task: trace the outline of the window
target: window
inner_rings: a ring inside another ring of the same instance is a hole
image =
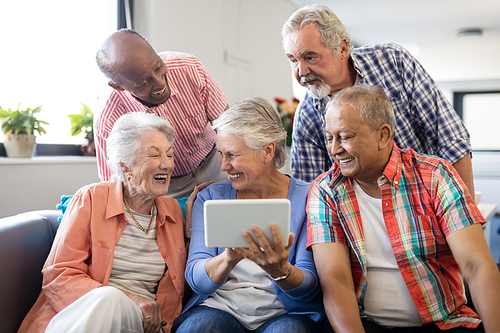
[[[461,116],[470,134],[472,147],[473,150],[494,151],[500,151],[500,131],[498,126],[500,123],[500,91],[493,91],[489,92],[462,92],[454,94],[454,107]]]
[[[81,144],[83,137],[71,137],[69,133],[70,125],[69,119],[66,115],[80,112],[81,103],[88,105],[93,111],[97,111],[97,97],[107,86],[107,81],[96,65],[95,54],[101,43],[116,29],[117,5],[116,0],[87,0],[83,1],[69,0],[18,0],[0,2],[0,14],[2,12],[0,42],[1,51],[0,72],[0,107],[17,109],[19,102],[21,108],[42,106],[39,118],[51,124],[45,127],[48,133],[37,138],[37,143],[68,143]],[[1,142],[4,135],[0,135]]]

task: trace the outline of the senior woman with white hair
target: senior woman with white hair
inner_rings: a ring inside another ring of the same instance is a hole
[[[119,118],[112,130],[107,142],[109,162],[115,173],[111,181],[85,186],[75,193],[65,213],[44,268],[42,291],[37,301],[24,320],[18,332],[169,332],[173,321],[181,312],[185,280],[186,247],[184,239],[184,219],[178,201],[166,196],[174,166],[172,145],[174,130],[167,121],[155,115],[144,113],[130,113]]]
[[[180,317],[175,320],[172,332],[243,332],[321,332],[326,325],[319,282],[312,254],[305,250],[306,238],[306,219],[305,208],[310,184],[295,179],[278,171],[286,162],[286,134],[277,111],[266,99],[255,97],[243,100],[222,113],[212,124],[216,132],[216,147],[220,154],[221,169],[229,174],[229,180],[213,184],[199,192],[193,208],[190,251],[186,271],[186,279],[194,293]],[[263,198],[288,198],[291,202],[291,232],[286,248],[275,224],[270,228],[275,241],[272,247],[259,227],[252,231],[258,240],[257,245],[247,232],[242,235],[248,244],[248,249],[238,248],[206,248],[204,242],[204,224],[203,207],[205,201],[216,199],[238,200]]]

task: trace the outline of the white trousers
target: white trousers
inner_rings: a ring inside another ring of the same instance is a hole
[[[115,287],[103,286],[89,292],[71,304],[53,317],[45,331],[47,333],[89,333],[93,332],[114,333],[143,333],[143,320],[142,313],[138,306],[127,296]]]

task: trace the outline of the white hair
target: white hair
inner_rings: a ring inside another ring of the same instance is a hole
[[[286,143],[287,133],[283,127],[279,113],[271,104],[268,100],[260,97],[251,97],[243,100],[237,103],[221,114],[213,123],[213,129],[233,134],[244,140],[247,146],[255,150],[261,149],[265,145],[271,142],[275,142],[276,146],[274,158],[276,168],[279,169],[285,164],[287,158],[286,149]]]
[[[330,8],[324,5],[312,5],[308,6],[304,6],[293,13],[283,26],[282,31],[283,44],[284,42],[285,44],[287,35],[309,24],[315,24],[320,32],[320,40],[322,45],[334,51],[334,54],[338,55],[341,51],[342,47],[342,41],[346,40],[348,47],[348,55],[349,57],[354,47],[354,44],[349,34],[340,20]]]
[[[127,166],[132,165],[140,147],[140,140],[145,132],[150,131],[158,131],[164,134],[172,146],[173,144],[173,136],[175,131],[168,121],[153,114],[142,112],[133,112],[124,115],[119,118],[114,125],[112,130],[107,140],[107,147],[108,165],[114,173],[111,178],[113,180],[119,180],[123,182],[125,179],[123,173],[120,168],[120,161]]]

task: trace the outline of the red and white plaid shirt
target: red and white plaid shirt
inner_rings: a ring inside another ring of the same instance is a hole
[[[410,149],[401,150],[394,143],[392,154],[378,183],[382,196],[382,208],[384,219],[392,249],[401,273],[424,324],[434,322],[442,331],[459,326],[473,328],[478,326],[480,322],[478,315],[465,305],[464,288],[458,265],[446,241],[446,237],[456,231],[476,223],[484,224],[485,221],[463,182],[451,164],[444,160],[436,157],[417,153]],[[363,303],[368,282],[365,241],[360,212],[353,185],[352,179],[344,176],[336,165],[312,183],[306,208],[308,214],[307,243],[308,248],[314,244],[332,242],[345,244],[350,248],[352,274],[361,315],[364,316]]]
[[[100,111],[94,123],[95,133],[95,141],[99,175],[102,182],[110,179],[112,172],[107,163],[106,141],[117,119],[124,114],[132,112],[146,112],[155,114],[169,121],[171,125],[175,130],[174,154],[175,168],[172,176],[181,176],[194,171],[212,149],[215,141],[215,133],[211,126],[211,122],[219,116],[227,107],[227,101],[223,89],[207,71],[196,57],[185,53],[171,52],[158,53],[168,68],[167,79],[171,92],[171,96],[164,104],[154,107],[146,107],[128,92],[109,88],[104,95],[99,98],[100,106]]]

